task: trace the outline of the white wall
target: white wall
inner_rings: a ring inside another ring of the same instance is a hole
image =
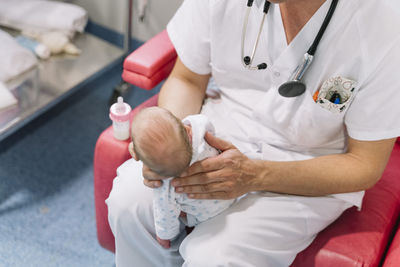
[[[177,9],[183,0],[148,0],[148,5],[146,11],[146,16],[143,22],[139,21],[138,9],[139,1],[143,0],[133,0],[133,14],[132,37],[144,41],[150,38],[165,28],[166,25]],[[90,19],[94,22],[102,25],[118,32],[125,33],[127,8],[128,4],[128,0],[67,0],[67,2],[73,3],[81,6],[88,11]]]

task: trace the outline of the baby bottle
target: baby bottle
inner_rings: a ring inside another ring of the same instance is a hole
[[[110,109],[110,118],[113,122],[113,129],[114,137],[119,140],[125,140],[129,138],[129,116],[131,109],[130,105],[126,103],[123,102],[123,98],[122,97],[118,97],[117,102],[112,105]]]

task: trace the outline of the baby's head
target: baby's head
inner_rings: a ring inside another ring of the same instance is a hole
[[[191,134],[190,127],[184,126],[182,122],[174,116],[171,112],[159,107],[150,107],[142,110],[136,115],[132,123],[132,136],[133,148],[136,160],[140,160],[154,172],[162,176],[166,177],[179,176],[189,165],[192,157]]]

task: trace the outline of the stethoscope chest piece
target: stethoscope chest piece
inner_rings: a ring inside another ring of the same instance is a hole
[[[278,90],[278,91],[281,96],[288,97],[296,97],[301,95],[305,92],[306,88],[306,86],[302,81],[304,75],[311,64],[313,60],[313,56],[307,53],[303,56],[303,60],[301,64],[297,66],[297,67],[289,80],[281,85]]]
[[[305,92],[306,88],[305,84],[300,81],[294,80],[290,81],[289,81],[283,84],[279,87],[278,91],[281,96],[288,97],[296,97],[301,95]]]

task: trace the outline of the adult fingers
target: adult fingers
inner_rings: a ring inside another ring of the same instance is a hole
[[[207,184],[215,182],[220,182],[225,180],[224,178],[220,176],[218,171],[214,171],[212,172],[200,173],[189,176],[183,177],[178,177],[173,179],[171,183],[173,187],[181,186],[198,185]]]
[[[189,193],[188,196],[191,199],[215,199],[226,200],[235,198],[228,193],[224,191],[219,191],[221,192],[215,192],[207,193],[201,194],[203,193]]]
[[[228,189],[226,185],[225,187],[225,183],[219,182],[214,182],[216,183],[211,183],[198,185],[184,186],[176,187],[175,190],[178,193],[209,193],[214,192],[225,191]]]
[[[221,151],[229,150],[230,149],[235,148],[235,146],[231,143],[222,139],[216,137],[209,132],[206,132],[205,137],[205,139],[209,145]]]
[[[220,169],[223,168],[224,164],[224,160],[218,157],[211,157],[206,159],[196,162],[186,169],[186,171],[181,174],[180,177],[190,176],[201,173],[205,173],[215,171]]]

